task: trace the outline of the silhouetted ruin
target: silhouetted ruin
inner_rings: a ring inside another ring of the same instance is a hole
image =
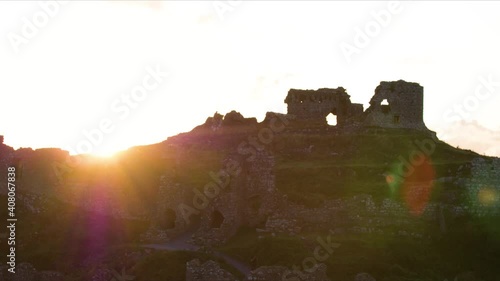
[[[423,130],[427,129],[423,121],[423,87],[416,83],[411,83],[401,80],[390,82],[381,82],[379,86],[375,89],[375,94],[370,101],[370,107],[364,112],[363,105],[358,103],[352,103],[349,96],[343,87],[332,89],[324,88],[316,90],[302,90],[290,89],[285,100],[288,106],[288,114],[294,116],[296,125],[305,127],[327,125],[326,117],[330,114],[337,116],[337,124],[338,128],[355,127],[405,128]]]
[[[291,89],[286,97],[285,102],[288,106],[288,114],[296,116],[298,120],[304,120],[311,124],[327,125],[326,117],[331,113],[337,116],[337,125],[342,126],[348,124],[348,120],[355,116],[359,115],[363,113],[363,104],[351,104],[350,97],[346,92],[344,88],[340,87],[335,89],[322,88],[315,91],[313,90],[303,90]]]

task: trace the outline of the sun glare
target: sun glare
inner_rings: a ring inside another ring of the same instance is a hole
[[[101,151],[93,153],[92,154],[92,155],[102,158],[110,158],[114,156],[117,152],[118,151],[108,151],[104,150],[106,151]]]
[[[113,157],[121,151],[123,151],[123,149],[119,150],[110,148],[106,148],[102,147],[104,148],[96,149],[95,150],[88,153],[83,153],[81,154],[86,154],[99,158],[111,158]],[[78,155],[78,153],[76,154],[70,154],[73,155]]]

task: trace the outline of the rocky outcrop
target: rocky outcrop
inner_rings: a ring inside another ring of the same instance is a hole
[[[223,120],[222,121],[222,125],[225,126],[233,126],[250,125],[254,125],[258,124],[256,118],[244,118],[242,114],[233,110],[225,115]]]

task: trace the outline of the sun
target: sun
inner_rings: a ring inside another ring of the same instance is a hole
[[[129,139],[123,140],[119,138],[111,139],[110,138],[109,142],[103,143],[93,146],[91,150],[85,153],[99,158],[111,158],[115,156],[119,153],[129,149],[134,146],[131,142],[135,141]],[[139,143],[141,142],[136,142]]]
[[[100,158],[113,158],[111,157],[115,156],[116,152],[102,152],[98,153],[94,153],[91,155],[99,157]]]
[[[97,148],[89,154],[101,158],[111,158],[117,154],[119,152],[123,150],[119,149],[116,149],[103,147],[101,148]]]

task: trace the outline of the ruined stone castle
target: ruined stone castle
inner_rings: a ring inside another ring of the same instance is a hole
[[[187,219],[182,206],[191,205],[197,195],[192,193],[193,188],[177,183],[166,177],[162,177],[157,204],[157,214],[145,238],[151,241],[163,241],[187,233],[192,233],[194,237],[203,238],[198,244],[222,244],[237,231],[240,226],[256,227],[278,232],[300,232],[296,225],[307,225],[305,218],[300,224],[293,222],[303,217],[314,218],[328,218],[329,208],[321,209],[318,214],[311,213],[288,203],[285,197],[276,190],[274,172],[274,157],[270,151],[260,149],[252,162],[246,161],[242,155],[235,153],[229,154],[224,162],[231,161],[240,163],[241,173],[237,176],[231,178],[227,187],[211,200],[199,213],[195,222]],[[399,128],[421,130],[427,130],[423,120],[423,87],[416,83],[411,83],[400,80],[393,82],[381,82],[370,102],[370,106],[365,112],[362,104],[352,103],[345,89],[341,87],[335,89],[303,90],[291,89],[285,100],[288,106],[287,118],[291,123],[290,130],[306,128],[331,128],[327,123],[326,117],[330,114],[337,115],[337,128],[342,132],[350,129],[377,128]],[[244,118],[238,113],[232,112],[223,117],[228,126],[236,124],[240,126],[258,124],[254,118]],[[206,124],[212,131],[220,129],[222,117],[217,114],[207,120]],[[276,113],[268,113],[263,123],[269,122]],[[325,225],[329,221],[317,221],[318,225]],[[215,122],[220,125],[214,127]]]
[[[335,89],[324,88],[316,90],[303,90],[291,89],[288,93],[285,102],[288,106],[288,114],[296,117],[296,122],[307,126],[327,124],[326,117],[330,114],[337,116],[337,125],[339,128],[344,127],[361,127],[404,128],[422,130],[427,130],[423,120],[423,87],[416,83],[411,83],[400,80],[391,82],[381,82],[379,86],[375,89],[375,94],[370,101],[370,107],[364,112],[363,105],[358,103],[352,103],[349,96],[344,88],[340,87]]]

